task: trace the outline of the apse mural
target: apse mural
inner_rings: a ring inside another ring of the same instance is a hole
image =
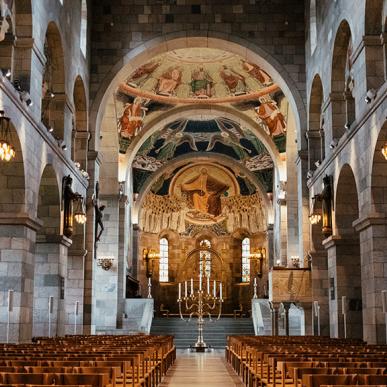
[[[191,234],[206,227],[211,229],[219,235],[231,233],[240,228],[250,229],[252,233],[263,231],[266,217],[261,194],[257,191],[250,195],[242,195],[239,188],[239,184],[234,173],[230,170],[220,165],[213,163],[199,163],[194,165],[190,164],[178,170],[169,183],[168,193],[161,195],[149,191],[141,205],[140,222],[141,230],[152,233],[158,233],[164,229],[169,229],[182,234]]]
[[[161,110],[169,109],[180,104],[220,104],[227,105],[243,110],[260,124],[273,139],[284,138],[286,134],[286,116],[277,102],[284,96],[281,91],[271,78],[269,74],[256,64],[249,62],[237,55],[221,50],[205,48],[187,48],[175,50],[162,54],[143,64],[130,74],[125,81],[121,83],[115,94],[117,125],[120,136],[120,152],[125,153],[134,137],[139,134],[147,117]],[[224,142],[235,143],[235,138],[223,131],[218,141]],[[190,138],[178,139],[179,140],[194,144]]]

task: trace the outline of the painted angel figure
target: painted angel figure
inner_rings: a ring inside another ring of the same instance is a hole
[[[142,105],[142,98],[135,98],[132,103],[127,104],[121,117],[119,120],[119,127],[120,135],[125,138],[131,138],[137,135],[143,124],[143,121],[145,117],[145,109]]]
[[[156,90],[157,94],[169,96],[173,95],[177,87],[180,85],[181,81],[182,73],[179,67],[171,67],[160,76],[158,82]]]
[[[278,136],[286,133],[286,123],[284,115],[280,111],[275,101],[270,99],[264,98],[260,98],[261,105],[255,108],[257,116],[263,121],[264,121],[266,125],[269,130],[270,136],[275,137],[273,136]]]
[[[200,65],[200,68],[193,71],[192,74],[191,86],[192,92],[195,96],[203,98],[203,97],[207,98],[212,96],[212,92],[213,80],[209,73]]]
[[[134,87],[138,87],[142,86],[145,82],[152,74],[158,67],[161,63],[157,62],[150,61],[136,69],[131,75],[127,82],[128,85]]]
[[[228,67],[224,64],[222,68],[220,71],[220,75],[223,80],[228,88],[230,92],[236,95],[246,94],[247,90],[247,89],[244,76],[236,72],[232,69]]]
[[[257,65],[252,63],[250,63],[244,60],[242,60],[242,65],[244,70],[249,73],[252,77],[256,79],[262,84],[266,86],[267,86],[273,83],[273,81],[271,77],[262,69]]]

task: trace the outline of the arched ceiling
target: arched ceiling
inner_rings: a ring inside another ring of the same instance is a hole
[[[132,166],[133,192],[140,193],[144,183],[156,170],[182,155],[191,156],[193,163],[198,152],[217,154],[233,158],[255,175],[267,192],[272,192],[273,176],[273,164],[277,162],[273,157],[273,148],[277,154],[286,152],[286,135],[289,104],[282,91],[273,81],[271,76],[258,65],[237,54],[216,48],[202,47],[188,47],[168,51],[149,58],[146,62],[124,74],[114,93],[114,104],[119,141],[120,163],[126,159],[131,161],[125,165]],[[204,107],[216,110],[220,106],[227,114],[211,113],[206,116],[194,114],[181,116],[165,120],[176,108],[185,106],[199,110]],[[252,186],[238,178],[241,194],[251,194]],[[261,127],[260,131],[241,126],[241,115],[256,126]],[[166,191],[166,187],[159,187],[159,193]],[[161,126],[157,124],[162,119],[167,122]],[[148,130],[155,124],[159,127],[155,130]]]

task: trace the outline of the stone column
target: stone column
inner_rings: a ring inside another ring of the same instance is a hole
[[[356,235],[352,235],[345,239],[338,236],[332,236],[324,240],[323,243],[328,252],[328,274],[333,287],[330,291],[329,307],[330,327],[330,333],[331,337],[344,337],[344,325],[342,305],[342,296],[346,297],[348,303],[356,304],[361,298],[361,282],[359,262],[359,257],[360,253],[359,242]],[[362,338],[362,317],[361,312],[354,307],[352,311],[347,309],[347,338]]]
[[[387,80],[387,32],[385,32],[380,35],[380,38],[383,49],[384,67],[384,80]]]
[[[10,316],[10,342],[23,342],[31,340],[32,334],[32,323],[34,279],[34,263],[35,259],[34,255],[36,234],[36,230],[40,228],[41,224],[37,219],[33,219],[26,214],[15,214],[11,217],[6,214],[0,214],[0,309],[1,313],[0,322],[0,341],[5,342],[6,338],[8,299],[8,290],[12,289],[14,291],[13,302],[13,310]]]
[[[306,179],[308,168],[308,156],[307,151],[298,151],[298,157],[296,160],[297,172],[298,194],[298,249],[299,247],[298,254],[300,258],[301,267],[303,267],[303,262],[305,254],[309,249],[310,242],[309,229],[309,192],[308,188],[306,184],[307,178]]]
[[[49,298],[53,296],[53,310],[51,314],[51,336],[64,335],[65,314],[64,316],[65,277],[67,276],[67,262],[68,248],[71,244],[71,240],[64,236],[50,235],[42,235],[36,242],[35,259],[33,316],[33,336],[47,336],[49,331]]]
[[[97,327],[103,329],[115,329],[117,320],[118,275],[118,262],[119,256],[118,252],[119,236],[119,195],[106,195],[100,194],[100,204],[105,206],[103,222],[105,230],[101,237],[97,247],[97,256],[95,264],[95,277],[94,275],[95,286],[94,293],[96,302],[94,318]],[[101,268],[98,264],[101,258],[113,258],[113,265],[108,271]]]
[[[123,315],[125,311],[125,299],[126,277],[127,260],[128,246],[128,240],[126,222],[128,215],[128,201],[126,195],[121,195],[119,199],[119,233],[118,240],[119,238],[118,254],[117,269],[118,273],[117,284],[117,328],[121,328],[123,321]]]
[[[287,240],[288,240],[287,235],[288,228],[287,213],[286,199],[279,199],[277,200],[278,210],[280,217],[279,222],[280,222],[279,226],[280,230],[280,245],[279,258],[282,266],[287,266],[287,262],[288,256],[287,247],[288,249]]]
[[[268,250],[267,254],[268,258],[268,270],[270,270],[274,265],[275,264],[274,259],[274,242],[273,238],[274,238],[273,228],[273,224],[268,224],[267,229],[267,236]]]
[[[311,262],[312,268],[311,272],[312,278],[312,301],[318,301],[320,308],[320,334],[323,336],[329,336],[330,330],[329,323],[330,325],[329,316],[329,296],[330,298],[329,289],[328,262],[327,252],[319,250],[320,251],[314,251],[310,253],[311,257]],[[313,326],[312,334],[316,335],[318,334],[317,321]]]
[[[85,245],[87,252],[84,261],[84,282],[83,305],[83,334],[94,334],[95,332],[94,312],[95,308],[95,297],[94,293],[95,287],[95,269],[94,265],[95,261],[95,210],[92,201],[93,194],[95,193],[95,185],[98,180],[99,172],[101,161],[97,151],[88,151],[88,173],[90,178],[87,193],[87,204],[86,208],[87,212],[87,219],[85,231]]]
[[[382,304],[381,291],[387,289],[387,278],[386,274],[387,260],[387,218],[385,214],[376,213],[369,216],[363,217],[354,222],[354,226],[360,234],[361,268],[361,278],[363,309],[363,330],[364,340],[371,344],[384,344],[386,340],[384,316],[382,312]]]

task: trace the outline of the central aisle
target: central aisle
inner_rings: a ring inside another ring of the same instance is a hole
[[[180,387],[183,386],[203,386],[210,387],[214,386],[231,387],[237,386],[239,387],[243,386],[240,380],[230,366],[225,362],[224,351],[216,351],[209,353],[191,353],[178,351],[176,362],[170,369],[160,385],[161,387],[170,386]]]

